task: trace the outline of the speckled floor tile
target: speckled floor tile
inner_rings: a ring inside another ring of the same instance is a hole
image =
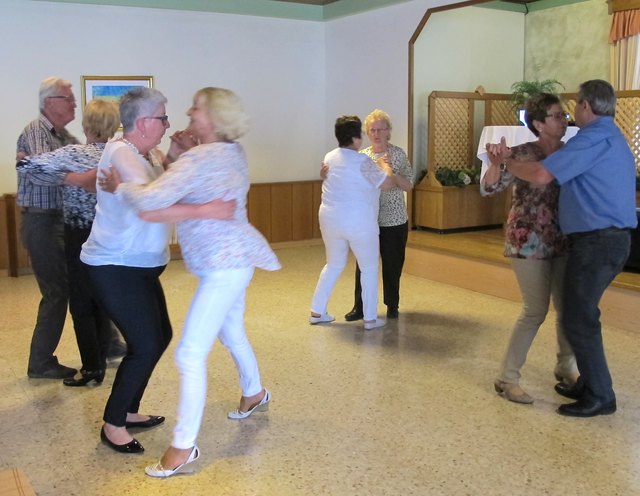
[[[226,412],[235,408],[240,395],[235,368],[227,352],[218,342],[210,357],[208,402],[198,443],[203,453],[192,474],[159,481],[145,476],[143,468],[157,459],[171,440],[178,394],[178,374],[173,363],[173,355],[196,282],[179,261],[171,263],[163,278],[175,333],[174,341],[152,376],[141,412],[168,416],[165,425],[134,434],[146,448],[144,455],[120,455],[100,444],[99,433],[103,408],[116,370],[110,367],[101,387],[67,389],[58,381],[26,379],[26,361],[39,294],[33,276],[0,279],[0,467],[21,467],[40,496],[164,495],[446,495],[640,495],[640,385],[636,379],[640,342],[636,333],[606,327],[604,337],[620,408],[615,415],[590,419],[564,418],[554,412],[563,399],[553,392],[554,335],[552,318],[542,326],[523,370],[522,386],[536,399],[534,405],[518,405],[503,400],[493,392],[493,381],[519,308],[519,304],[406,275],[402,279],[401,317],[380,329],[364,332],[361,323],[345,323],[341,316],[352,307],[353,262],[338,283],[328,310],[339,318],[329,325],[308,326],[307,319],[311,297],[323,260],[323,246],[278,249],[284,269],[275,273],[257,271],[248,293],[246,326],[259,361],[264,384],[274,395],[269,411],[239,422],[226,420]],[[80,366],[70,318],[57,354],[66,365]]]

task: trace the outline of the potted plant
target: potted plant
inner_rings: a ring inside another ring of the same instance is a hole
[[[533,95],[540,93],[557,93],[559,87],[565,89],[564,85],[555,79],[548,79],[541,81],[537,80],[529,81],[525,80],[514,83],[511,87],[512,93],[512,101],[514,102],[514,106],[519,109],[523,108],[527,99]]]

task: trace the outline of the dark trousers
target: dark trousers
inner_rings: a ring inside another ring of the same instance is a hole
[[[56,366],[58,362],[54,354],[61,338],[67,311],[68,295],[67,274],[64,247],[64,233],[62,217],[57,215],[24,212],[22,216],[21,231],[21,239],[30,257],[31,266],[41,294],[41,299],[31,343],[28,370],[32,372],[42,372]]]
[[[564,311],[562,321],[566,336],[574,351],[581,379],[585,387],[584,395],[589,399],[606,402],[615,399],[611,378],[605,356],[601,330],[599,303],[605,290],[622,269],[628,257],[630,248],[630,236],[628,231],[610,228],[592,232],[569,235],[570,246],[564,281]]]
[[[86,267],[79,259],[82,245],[87,239],[90,233],[90,228],[75,228],[65,225],[65,247],[69,288],[69,309],[73,320],[76,339],[82,362],[82,369],[89,371],[103,370],[106,365],[106,353],[113,334],[111,322],[96,300],[87,274]]]
[[[385,227],[380,227],[379,241],[382,270],[383,290],[383,300],[389,309],[397,310],[399,305],[399,300],[400,280],[405,258],[405,251],[408,235],[408,222],[401,225]],[[354,301],[354,306],[359,309],[362,309],[361,283],[360,279],[361,275],[359,267],[356,262]]]
[[[107,402],[103,418],[105,422],[120,427],[125,425],[127,413],[137,413],[148,381],[156,365],[172,338],[172,330],[168,315],[164,293],[159,278],[165,267],[143,268],[110,265],[104,266],[85,266],[98,301],[121,332],[127,344],[127,354],[123,359],[117,371],[110,396]]]

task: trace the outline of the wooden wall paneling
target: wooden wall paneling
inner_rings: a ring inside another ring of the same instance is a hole
[[[248,218],[251,224],[262,233],[268,241],[272,241],[271,236],[271,212],[270,203],[271,189],[269,184],[255,184],[250,187],[247,200]]]
[[[292,207],[291,211],[292,217],[292,241],[302,240],[313,238],[313,218],[314,214],[313,207],[313,182],[292,183]]]
[[[7,226],[8,218],[5,197],[0,197],[0,233],[3,233],[0,237],[0,270],[7,270],[9,266],[9,257],[8,253],[9,247],[9,239]]]
[[[271,183],[271,242],[276,242],[291,241],[293,238],[292,228],[293,220],[292,208],[293,204],[292,199],[292,191],[293,187],[292,183]]]
[[[313,184],[313,202],[312,206],[313,220],[313,230],[312,237],[316,239],[321,238],[321,234],[320,230],[319,223],[318,213],[321,202],[322,192],[322,181],[315,181]]]

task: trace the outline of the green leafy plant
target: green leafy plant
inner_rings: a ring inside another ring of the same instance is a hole
[[[445,166],[441,166],[436,170],[435,177],[443,186],[456,186],[461,187],[473,184],[478,184],[480,177],[480,168],[454,168]]]
[[[541,81],[537,80],[529,81],[524,80],[515,83],[511,86],[512,94],[512,100],[516,108],[522,108],[527,99],[533,95],[540,93],[558,93],[558,88],[566,89],[563,84],[554,79],[548,79]]]

